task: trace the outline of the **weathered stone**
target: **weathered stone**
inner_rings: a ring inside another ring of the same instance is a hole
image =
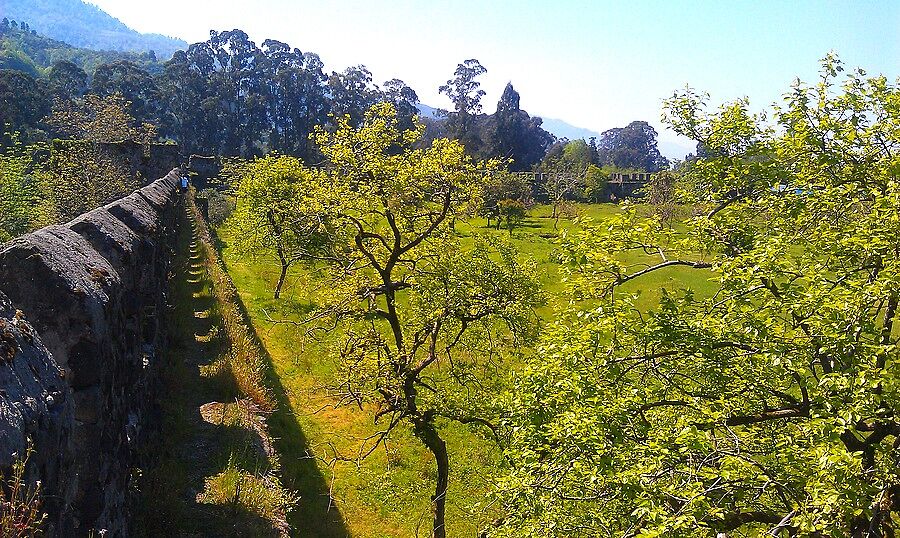
[[[146,199],[135,192],[128,196],[105,206],[108,211],[123,222],[134,231],[140,234],[144,234],[151,237],[155,236],[160,226],[161,215],[149,205]]]
[[[15,309],[7,297],[0,292],[0,388],[0,468],[9,468],[19,459],[28,457],[24,480],[33,488],[39,480],[46,509],[52,516],[48,522],[49,528],[62,534],[62,529],[69,528],[62,520],[72,498],[71,449],[69,445],[72,423],[72,401],[60,370],[35,330],[26,320],[23,314]]]
[[[83,215],[65,225],[48,227],[0,245],[0,471],[8,467],[30,438],[35,450],[29,462],[30,479],[41,480],[55,496],[46,503],[50,536],[83,536],[104,531],[108,537],[122,535],[126,528],[126,499],[131,472],[157,427],[157,404],[161,359],[166,341],[161,320],[166,307],[165,297],[176,219],[178,170],[120,200]],[[4,331],[18,308],[31,325],[16,321],[15,330]],[[26,347],[22,339],[34,338]]]

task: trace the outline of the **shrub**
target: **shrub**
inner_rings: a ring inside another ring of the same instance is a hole
[[[42,505],[40,495],[40,481],[32,486],[26,484],[24,477],[27,458],[16,461],[0,488],[0,538],[20,538],[40,536],[45,516],[42,510]]]

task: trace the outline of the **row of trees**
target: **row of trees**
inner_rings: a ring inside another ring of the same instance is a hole
[[[159,136],[178,142],[187,153],[251,157],[275,151],[313,162],[322,157],[311,138],[316,126],[336,124],[334,119],[348,115],[352,126],[360,123],[367,108],[384,101],[395,106],[402,129],[412,129],[419,99],[415,91],[398,78],[374,85],[372,75],[363,65],[328,74],[318,55],[301,51],[276,40],[266,40],[259,47],[241,30],[211,33],[209,39],[177,52],[166,64],[123,59],[101,64],[90,74],[71,61],[57,61],[41,76],[34,70],[0,70],[0,123],[28,138],[64,135],[42,121],[54,108],[66,108],[90,95],[103,98],[119,95],[128,103],[128,112],[133,116],[135,129],[145,124],[156,125]],[[482,114],[483,91],[477,79],[487,71],[475,58],[459,64],[453,75],[439,90],[454,104],[452,110],[440,111],[440,120],[423,120],[429,126],[422,143],[444,136],[460,140],[472,156],[481,159],[506,158],[509,170],[527,171],[542,163],[545,168],[558,159],[567,143],[589,152],[587,160],[597,166],[607,165],[653,171],[668,165],[656,147],[656,132],[645,122],[635,122],[624,128],[607,131],[588,147],[582,140],[559,142],[540,126],[543,122],[520,108],[520,96],[510,83],[506,87],[493,114]]]
[[[0,122],[28,135],[46,129],[52,137],[60,134],[41,121],[55,108],[64,108],[91,95],[102,98],[120,95],[127,103],[136,127],[146,123],[158,126],[159,135],[179,142],[186,152],[249,157],[273,151],[293,155],[311,163],[321,157],[310,136],[319,125],[335,125],[335,118],[349,116],[351,126],[359,125],[367,108],[385,101],[395,106],[402,129],[412,129],[419,99],[415,91],[398,78],[377,86],[365,65],[327,74],[319,57],[271,39],[258,46],[241,30],[211,33],[210,39],[178,52],[155,74],[129,59],[100,65],[91,76],[71,61],[56,62],[44,77],[37,78],[23,71],[0,70],[0,99],[4,101]],[[474,78],[485,71],[476,60],[467,60],[441,90],[452,98],[457,110],[445,113],[445,119],[433,125],[433,137],[445,133],[464,142],[478,157],[504,156],[515,169],[528,169],[539,161],[554,138],[540,127],[540,118],[532,118],[519,108],[519,97],[510,84],[500,101],[497,114],[479,117],[481,93]]]

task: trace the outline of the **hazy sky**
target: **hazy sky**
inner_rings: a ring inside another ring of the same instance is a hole
[[[483,78],[485,112],[492,112],[504,85],[510,80],[521,95],[522,107],[534,115],[556,118],[599,132],[638,119],[649,121],[661,132],[660,141],[688,143],[665,131],[659,119],[661,100],[686,84],[710,93],[717,102],[747,95],[755,107],[764,108],[779,98],[796,76],[809,81],[817,76],[818,60],[832,49],[848,64],[896,79],[900,73],[900,1],[695,1],[691,2],[539,0],[522,1],[480,0],[431,1],[219,0],[90,0],[138,31],[162,33],[194,42],[207,39],[209,30],[244,29],[257,44],[270,37],[320,55],[329,71],[364,63],[373,73],[377,83],[397,76],[415,89],[424,104],[449,108],[449,102],[436,89],[450,77],[458,62],[475,57],[489,70]]]

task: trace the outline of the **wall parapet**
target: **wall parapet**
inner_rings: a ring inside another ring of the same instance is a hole
[[[126,501],[131,472],[152,437],[158,421],[158,388],[166,341],[164,322],[169,271],[181,197],[178,192],[179,169],[119,200],[82,215],[67,224],[46,227],[0,245],[0,469],[7,469],[31,447],[25,479],[33,484],[40,479],[49,536],[124,535],[128,526]]]

